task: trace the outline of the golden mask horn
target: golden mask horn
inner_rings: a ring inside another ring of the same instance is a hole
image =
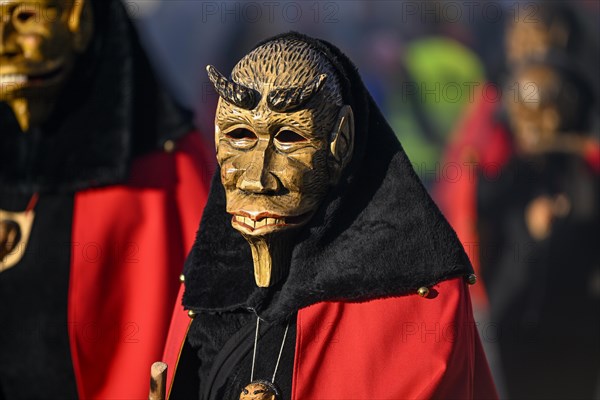
[[[256,91],[236,83],[229,80],[219,72],[212,65],[208,65],[206,68],[209,77],[217,93],[225,100],[241,108],[251,110],[256,106],[257,102]]]
[[[318,92],[328,77],[326,74],[320,74],[310,82],[304,86],[300,87],[284,88],[276,89],[270,92],[267,97],[267,104],[271,110],[279,112],[289,112],[299,108],[308,102],[313,95]]]

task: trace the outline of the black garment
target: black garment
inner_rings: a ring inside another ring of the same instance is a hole
[[[267,322],[281,326],[286,319],[294,317],[300,308],[326,300],[357,301],[413,293],[421,286],[428,286],[452,277],[473,273],[470,264],[456,236],[422,186],[396,137],[365,88],[355,67],[339,50],[330,44],[292,32],[269,40],[296,40],[305,41],[322,53],[332,64],[339,75],[345,103],[350,105],[354,111],[356,137],[353,157],[339,184],[332,189],[315,215],[299,233],[294,246],[289,273],[285,280],[269,288],[257,288],[254,281],[252,259],[248,245],[239,233],[230,227],[231,216],[225,212],[225,196],[217,169],[195,244],[185,265],[186,287],[183,302],[185,307],[198,312],[187,339],[199,356],[200,393],[213,389],[206,375],[223,354],[225,343],[231,339],[241,347],[251,344],[242,332],[249,330],[253,321],[251,309]],[[248,357],[241,357],[240,363],[219,376],[231,390],[232,399],[239,395],[239,385],[247,375]],[[292,381],[293,354],[280,367],[278,382],[288,383]],[[265,335],[260,347],[273,353],[280,346],[280,334]],[[268,371],[272,368],[272,357],[260,357],[257,361],[258,369]]]
[[[243,388],[250,383],[256,324],[256,315],[250,311],[240,315],[204,315],[192,324],[189,340],[192,348],[198,348],[201,352],[206,349],[220,349],[217,354],[207,354],[209,360],[213,360],[212,364],[200,363],[200,380],[203,384],[200,393],[200,398],[214,400],[227,399],[238,400]],[[284,321],[273,322],[261,321],[257,346],[254,376],[254,380],[260,379],[272,381],[284,336],[286,339],[274,383],[285,400],[291,398],[292,372],[295,348],[296,330],[296,322],[294,317]],[[203,346],[204,341],[214,341],[210,347]],[[236,328],[240,321],[245,321],[243,326]],[[289,328],[286,336],[285,329],[289,321]],[[204,355],[199,353],[199,359],[202,360]],[[234,326],[235,330],[231,331]]]
[[[600,233],[598,178],[580,157],[567,154],[549,154],[544,156],[525,158],[515,157],[507,164],[498,180],[489,181],[481,177],[478,192],[482,269],[489,293],[492,322],[500,326],[499,344],[501,359],[509,397],[517,399],[588,399],[594,396],[600,374],[600,324],[598,317],[600,306],[600,289],[594,287],[600,279],[600,254],[596,245]],[[526,207],[539,196],[553,197],[564,194],[569,200],[571,209],[565,217],[554,219],[549,237],[536,241],[529,233],[525,219]]]
[[[72,399],[77,397],[70,352],[66,309],[68,293],[73,196],[68,194],[41,196],[35,209],[36,215],[26,252],[19,263],[0,274],[0,360],[0,391],[6,399]],[[23,211],[29,201],[29,196],[19,195],[12,196],[0,195],[0,208],[13,211]]]
[[[74,320],[67,326],[68,293],[71,256],[73,199],[77,190],[122,182],[126,179],[132,159],[160,147],[165,140],[177,138],[191,130],[190,115],[177,107],[160,88],[140,45],[139,40],[121,2],[117,0],[93,0],[95,34],[88,51],[79,58],[49,120],[45,125],[22,133],[10,108],[0,102],[0,209],[23,212],[34,192],[40,194],[29,244],[22,261],[0,274],[0,399],[61,399],[76,398],[77,394],[69,344],[68,330],[81,329]]]

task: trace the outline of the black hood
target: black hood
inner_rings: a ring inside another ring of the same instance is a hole
[[[122,182],[127,176],[132,158],[156,148],[168,139],[179,137],[191,129],[191,115],[178,107],[161,89],[140,44],[138,37],[120,0],[92,0],[95,28],[93,39],[86,53],[79,57],[69,80],[63,89],[50,118],[42,127],[23,133],[20,129],[12,111],[5,103],[0,103],[0,188],[23,191],[70,191],[87,187]]]
[[[336,68],[344,90],[343,96],[346,103],[351,105],[355,114],[356,134],[354,155],[339,185],[333,189],[317,213],[297,238],[293,252],[289,274],[284,282],[270,288],[257,288],[254,281],[252,259],[249,246],[240,234],[231,227],[231,216],[225,212],[225,194],[220,181],[220,170],[216,171],[195,244],[185,265],[186,287],[183,302],[186,308],[198,311],[221,311],[253,307],[264,319],[273,320],[286,317],[301,308],[317,302],[331,300],[362,301],[375,298],[413,293],[421,286],[429,286],[448,278],[473,273],[469,261],[457,237],[421,184],[399,142],[367,91],[356,69],[349,59],[331,44],[295,33],[288,33],[271,39],[291,37],[305,41],[321,51]]]

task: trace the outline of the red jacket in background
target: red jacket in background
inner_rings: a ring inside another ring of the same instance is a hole
[[[75,195],[72,235],[72,249],[68,312],[71,351],[79,395],[83,399],[147,399],[150,365],[160,359],[179,285],[178,277],[182,270],[185,258],[192,245],[207,196],[214,157],[206,150],[198,133],[191,133],[176,142],[174,150],[147,154],[134,160],[127,184],[84,190]]]

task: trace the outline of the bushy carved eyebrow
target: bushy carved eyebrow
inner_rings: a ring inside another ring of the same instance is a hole
[[[277,112],[291,112],[301,107],[309,101],[323,86],[327,78],[327,74],[320,74],[307,84],[303,86],[299,86],[287,88],[280,88],[272,90],[267,96],[267,104],[270,109]]]
[[[244,109],[251,110],[257,105],[257,93],[252,89],[231,81],[224,76],[211,65],[206,67],[209,78],[220,97],[236,106]]]

